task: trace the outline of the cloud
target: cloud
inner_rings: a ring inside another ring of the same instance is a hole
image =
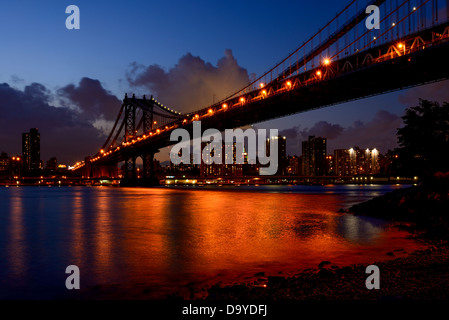
[[[26,86],[21,90],[12,87],[4,82],[0,87],[0,129],[0,151],[4,151],[11,155],[18,155],[22,153],[21,146],[22,132],[28,132],[30,128],[38,128],[41,135],[41,158],[45,163],[51,156],[56,156],[59,162],[71,164],[77,160],[81,160],[86,156],[94,153],[105,140],[105,136],[88,121],[83,113],[68,107],[56,107],[50,104],[54,97],[52,93],[43,84],[35,83]]]
[[[344,130],[342,126],[338,124],[331,124],[326,121],[319,121],[310,128],[305,128],[301,130],[300,126],[298,126],[280,131],[280,135],[285,136],[287,141],[287,153],[294,155],[294,154],[299,155],[301,154],[302,146],[302,141],[308,140],[309,136],[324,137],[328,139],[328,140],[337,138]]]
[[[166,71],[157,64],[147,66],[141,65],[135,62],[131,64],[126,76],[127,81],[132,88],[141,90],[140,94],[152,95],[158,100],[176,110],[183,112],[190,112],[207,106],[233,93],[248,84],[250,78],[246,69],[240,67],[231,50],[226,50],[223,57],[218,61],[216,67],[200,58],[189,53],[181,57],[175,66]]]
[[[373,119],[367,122],[356,121],[350,126],[346,128],[338,124],[332,124],[326,121],[320,121],[316,123],[310,128],[301,129],[301,127],[297,126],[280,131],[280,135],[286,136],[287,140],[287,153],[291,155],[302,155],[302,141],[307,140],[309,136],[313,136],[327,138],[327,150],[330,155],[334,149],[345,149],[356,146],[363,148],[376,148],[385,153],[390,149],[394,149],[397,145],[396,133],[397,129],[403,125],[402,119],[399,116],[384,110],[378,111]]]
[[[121,102],[117,97],[105,89],[103,87],[99,80],[84,77],[80,81],[78,85],[70,84],[62,88],[57,91],[58,96],[62,99],[62,102],[70,106],[76,106],[77,108],[86,119],[94,121],[101,118],[108,121],[114,121],[120,108]]]
[[[381,153],[385,153],[389,150],[393,149],[398,146],[397,143],[397,129],[403,126],[403,122],[400,116],[397,115],[384,110],[379,110],[372,120],[365,123],[358,121],[351,126],[346,128],[338,137],[330,140],[330,145],[336,149],[339,148],[346,148],[354,146],[358,146],[362,148],[377,148]]]
[[[418,105],[419,99],[423,99],[432,101],[445,102],[449,102],[449,89],[448,91],[449,84],[449,80],[439,82],[421,86],[412,88],[405,91],[405,93],[399,95],[398,99],[400,103],[408,107],[413,107]]]

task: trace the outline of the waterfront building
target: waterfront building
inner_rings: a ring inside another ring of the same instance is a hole
[[[40,134],[37,128],[32,128],[29,133],[22,133],[22,154],[23,158],[24,168],[26,172],[34,172],[42,169],[42,166],[40,156]]]
[[[326,166],[327,144],[327,139],[321,137],[309,136],[308,140],[302,142],[302,174],[305,176],[324,176],[326,173]]]

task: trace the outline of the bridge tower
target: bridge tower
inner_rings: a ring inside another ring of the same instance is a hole
[[[144,95],[142,99],[136,98],[134,94],[130,99],[125,93],[122,108],[124,115],[122,123],[124,130],[119,129],[118,132],[124,132],[123,141],[126,144],[133,144],[142,139],[142,136],[150,134],[156,129],[161,128],[171,121],[178,119],[182,117],[181,113],[174,111],[158,102],[152,96],[148,100]],[[158,180],[156,177],[154,167],[155,162],[154,157],[159,150],[157,147],[149,146],[144,147],[129,148],[124,157],[124,168],[122,185],[133,186],[149,186],[158,184]],[[143,168],[142,173],[139,178],[136,162],[138,158],[142,159]],[[116,139],[113,142],[114,145]]]
[[[153,185],[158,184],[158,180],[155,176],[154,167],[154,156],[156,152],[153,150],[146,150],[141,156],[143,163],[143,177],[142,177],[144,185]],[[143,109],[142,119],[143,125],[143,131],[146,133],[153,131],[154,119],[154,106],[151,102],[148,108]],[[143,97],[143,104],[146,105],[148,100],[147,100],[145,94]],[[151,96],[150,101],[153,101],[153,96]]]
[[[125,114],[125,131],[124,142],[132,142],[132,140],[136,138],[136,111],[137,107],[133,104],[125,103],[129,99],[125,93],[125,98],[124,102],[125,104],[124,108]],[[131,155],[126,158],[125,163],[124,180],[128,180],[133,181],[137,179],[136,162],[136,155]],[[133,99],[135,99],[135,95],[133,95]]]

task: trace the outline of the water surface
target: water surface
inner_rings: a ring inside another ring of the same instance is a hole
[[[408,252],[423,246],[383,220],[342,214],[338,210],[390,191],[398,186],[373,185],[369,186],[341,185],[337,186],[269,186],[157,188],[75,187],[0,187],[0,299],[15,299],[95,298],[99,297],[128,298],[161,298],[174,293],[186,294],[186,285],[193,283],[201,287],[217,282],[231,283],[244,280],[258,272],[273,275],[293,273],[305,268],[316,268],[321,261],[326,260],[338,265],[357,263],[368,263],[387,258],[386,252],[404,248]],[[81,291],[68,291],[65,287],[65,270],[68,265],[76,265],[81,269]]]

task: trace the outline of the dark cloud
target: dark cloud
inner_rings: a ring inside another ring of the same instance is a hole
[[[300,131],[301,136],[304,140],[309,138],[307,137],[312,136],[318,136],[325,137],[329,139],[334,139],[340,135],[344,130],[344,128],[338,124],[331,124],[325,121],[319,121],[311,128]]]
[[[302,141],[307,140],[309,136],[313,136],[327,138],[328,152],[330,154],[336,149],[343,149],[355,146],[359,146],[363,148],[376,148],[385,153],[390,149],[397,147],[396,130],[403,125],[402,119],[396,115],[384,110],[379,110],[371,121],[365,122],[357,121],[351,126],[345,128],[338,124],[332,124],[326,121],[320,121],[310,128],[306,128],[302,129],[298,126],[280,131],[281,135],[286,136],[287,140],[287,153],[293,155],[302,155]]]
[[[4,82],[0,87],[0,138],[0,151],[4,151],[11,155],[21,154],[21,136],[23,132],[28,132],[30,128],[38,128],[41,135],[41,158],[44,162],[54,155],[60,162],[71,164],[87,155],[94,154],[105,139],[104,135],[97,129],[78,112],[68,107],[54,107],[50,102],[54,98],[49,90],[41,84],[35,83],[27,86],[22,90],[14,88]]]
[[[135,89],[140,88],[142,94],[152,94],[158,100],[174,109],[184,112],[189,112],[210,105],[214,100],[217,101],[224,98],[228,95],[245,86],[249,81],[249,76],[247,70],[239,66],[233,55],[231,50],[226,50],[224,56],[218,62],[216,66],[206,62],[199,57],[196,57],[189,53],[180,58],[177,64],[172,68],[166,71],[158,65],[143,66],[136,63],[132,63],[127,73],[126,77],[129,85]]]
[[[412,107],[418,105],[419,99],[442,102],[449,102],[449,80],[439,82],[422,86],[412,88],[407,90],[402,94],[400,94],[398,98],[399,102],[407,107]]]
[[[114,121],[120,108],[121,102],[117,97],[106,90],[98,80],[85,77],[82,78],[77,86],[73,84],[68,85],[62,88],[57,91],[58,95],[62,100],[65,103],[69,105],[75,105],[87,119],[93,120],[103,118],[106,120]]]
[[[287,152],[292,155],[300,155],[302,151],[302,141],[307,140],[309,136],[324,137],[329,140],[337,138],[344,130],[344,128],[338,124],[331,124],[325,121],[320,121],[314,124],[311,128],[306,128],[302,129],[298,126],[280,131],[280,135],[285,136],[287,141]]]
[[[342,134],[335,138],[330,140],[330,146],[333,146],[335,149],[340,148],[346,148],[354,146],[358,146],[362,148],[377,148],[380,152],[385,153],[389,150],[397,147],[397,129],[403,126],[403,122],[400,116],[397,115],[384,110],[379,110],[372,120],[364,123],[359,121],[356,122],[351,126],[345,129]]]

